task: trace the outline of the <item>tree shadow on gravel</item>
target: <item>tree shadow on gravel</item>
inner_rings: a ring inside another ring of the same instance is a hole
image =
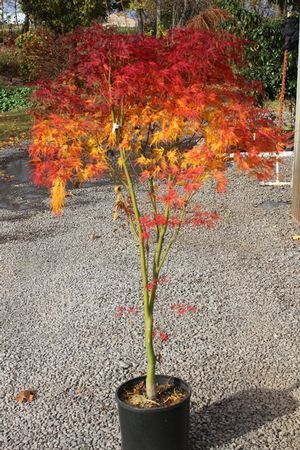
[[[205,407],[200,411],[191,414],[191,450],[204,450],[217,448],[218,446],[230,443],[234,439],[239,437],[249,432],[257,429],[263,425],[285,415],[292,413],[298,408],[299,404],[287,391],[281,391],[265,389],[250,389],[252,390],[242,391],[219,402],[213,403]]]

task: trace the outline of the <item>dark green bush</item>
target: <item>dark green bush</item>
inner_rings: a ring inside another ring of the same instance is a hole
[[[0,87],[0,112],[17,111],[30,107],[30,97],[32,93],[32,88],[26,87]]]
[[[243,72],[248,78],[261,81],[265,88],[265,95],[271,100],[278,98],[281,87],[283,60],[284,55],[283,46],[284,40],[281,31],[284,19],[275,19],[263,17],[256,12],[247,10],[241,7],[239,2],[235,0],[221,0],[221,6],[229,10],[233,18],[223,23],[223,25],[228,31],[251,42],[246,47],[245,58],[246,66]],[[296,94],[297,74],[297,52],[290,52],[289,56],[286,89],[286,96],[290,98],[295,98]]]

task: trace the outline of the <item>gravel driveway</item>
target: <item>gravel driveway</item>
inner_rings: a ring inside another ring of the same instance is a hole
[[[2,193],[0,252],[1,321],[0,404],[3,432],[1,450],[120,450],[118,422],[113,391],[124,380],[140,374],[145,368],[142,331],[142,312],[130,320],[115,317],[116,307],[124,305],[141,309],[137,252],[124,224],[112,221],[113,188],[108,181],[74,191],[60,220],[49,213],[47,195],[31,187],[25,177],[22,181],[15,179],[6,180]],[[254,450],[300,450],[300,242],[292,239],[300,230],[290,219],[290,188],[262,187],[256,182],[229,169],[229,192],[221,196],[208,187],[198,197],[206,209],[217,209],[222,218],[214,230],[192,229],[181,238],[168,265],[168,284],[160,288],[157,308],[161,314],[156,327],[170,334],[170,339],[163,349],[160,372],[179,376],[192,384],[191,449]],[[18,404],[13,398],[21,391],[32,387],[38,396],[31,404]],[[171,304],[197,305],[197,313],[178,317],[171,310]],[[2,166],[8,164],[7,154],[2,153]],[[10,196],[14,196],[14,205],[9,203]],[[287,166],[286,177],[291,176]]]

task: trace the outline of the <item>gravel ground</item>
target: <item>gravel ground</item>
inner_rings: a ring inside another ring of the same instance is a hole
[[[121,305],[135,306],[140,310],[138,262],[135,249],[124,225],[112,222],[112,186],[106,180],[91,187],[76,190],[60,219],[54,218],[48,210],[48,200],[43,191],[36,192],[28,183],[24,181],[8,180],[2,186],[0,277],[1,294],[1,370],[0,405],[2,416],[2,450],[120,450],[119,430],[114,395],[115,388],[126,379],[140,374],[145,368],[141,319],[141,313],[130,321],[115,318],[116,308]],[[177,245],[168,266],[169,284],[160,288],[158,307],[160,318],[156,327],[169,333],[171,338],[162,351],[161,373],[176,375],[190,382],[193,387],[191,429],[191,449],[300,450],[300,327],[300,303],[299,242],[291,238],[300,231],[290,218],[290,188],[261,187],[258,183],[229,169],[229,192],[221,196],[208,187],[198,198],[206,208],[218,210],[222,218],[214,230],[194,229],[185,234]],[[30,404],[18,405],[13,399],[22,389],[35,388],[38,397]],[[169,310],[173,303],[196,305],[199,311],[188,316],[178,317]],[[2,168],[18,153],[2,154]],[[14,204],[6,200],[14,196]]]

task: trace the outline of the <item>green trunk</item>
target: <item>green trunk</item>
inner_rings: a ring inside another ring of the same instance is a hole
[[[153,304],[155,295],[154,294],[151,302],[149,302],[148,282],[148,274],[145,251],[142,234],[142,229],[140,221],[140,214],[133,184],[126,162],[126,157],[125,153],[120,151],[126,178],[128,185],[128,189],[132,203],[134,213],[136,221],[136,225],[138,233],[142,280],[143,284],[144,300],[145,333],[145,342],[147,357],[146,395],[150,399],[156,398],[155,379],[155,370],[156,360],[153,345]],[[155,291],[152,293],[155,294]]]
[[[147,354],[147,365],[146,388],[146,394],[149,399],[154,399],[156,396],[155,375],[156,359],[153,346],[153,316],[151,315],[145,319],[145,342]]]

